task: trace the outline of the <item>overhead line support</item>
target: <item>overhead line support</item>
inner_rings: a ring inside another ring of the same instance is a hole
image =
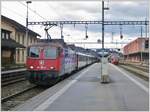
[[[54,25],[58,24],[56,25],[65,24],[74,24],[72,25],[79,24],[102,24],[102,21],[43,21],[39,22],[28,22],[28,25],[53,25],[56,24]],[[149,23],[149,21],[104,21],[104,25],[148,25]]]

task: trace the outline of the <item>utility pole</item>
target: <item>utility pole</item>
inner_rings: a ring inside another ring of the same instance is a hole
[[[112,40],[111,40],[113,44],[113,42],[114,38],[113,40],[114,32],[112,32]]]
[[[141,25],[141,37],[143,37],[143,33],[142,35],[143,31],[143,27]]]
[[[105,26],[104,21],[104,10],[109,10],[109,8],[106,8],[104,5],[104,1],[102,1],[102,53],[101,66],[101,81],[102,83],[106,83],[109,82],[108,72],[107,67],[108,69],[108,64],[107,66],[108,62],[107,58],[104,58],[104,24]]]
[[[64,39],[63,32],[63,24],[60,24],[61,34],[61,39]]]
[[[109,8],[108,7],[104,7],[104,1],[102,1],[102,49],[104,49],[104,10],[109,10]]]
[[[117,48],[117,39],[116,41],[116,50]]]
[[[145,36],[147,39],[147,27],[146,18],[145,21]]]
[[[26,1],[27,5],[27,10],[26,23],[26,47],[28,47],[28,4],[33,2],[29,1]]]

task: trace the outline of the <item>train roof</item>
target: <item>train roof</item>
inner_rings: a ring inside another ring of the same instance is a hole
[[[31,45],[28,47],[33,46],[55,46],[59,47],[57,46],[64,48],[70,48],[75,51],[77,52],[77,54],[81,55],[85,55],[91,57],[95,57],[96,55],[95,51],[93,51],[90,49],[85,49],[81,47],[76,46],[73,44],[69,45],[66,43],[65,43],[63,39],[41,39],[38,41],[39,42],[33,45]]]
[[[28,46],[30,47],[34,47],[32,46],[38,47],[51,46],[59,47],[63,47],[61,44],[57,43],[49,43],[39,42],[33,45]]]
[[[40,39],[39,42],[49,43],[53,43],[51,42],[55,43],[66,44],[63,39]]]
[[[30,46],[49,46],[47,45],[53,46],[66,47],[67,47],[67,45],[64,41],[63,39],[41,39],[38,41],[39,42],[33,45]]]
[[[96,57],[92,55],[79,52],[76,52],[76,54],[89,57]]]

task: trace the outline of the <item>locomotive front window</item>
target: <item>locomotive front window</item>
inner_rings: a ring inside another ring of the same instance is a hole
[[[53,47],[49,47],[51,48],[46,48],[44,51],[45,57],[48,58],[52,59],[56,59],[57,55],[57,49]]]
[[[29,50],[28,54],[29,52],[28,56],[33,57],[39,57],[39,48],[35,47],[31,47],[30,46]]]

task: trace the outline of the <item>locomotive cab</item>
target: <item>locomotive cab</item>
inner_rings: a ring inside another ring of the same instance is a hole
[[[53,79],[58,77],[61,67],[60,65],[60,61],[63,55],[62,48],[60,46],[46,45],[48,46],[43,45],[45,46],[30,46],[28,49],[27,64],[27,68],[29,72],[28,78],[31,80],[30,82],[38,83],[39,80],[41,85],[41,81],[42,83],[46,83],[47,84],[49,80],[49,79]]]

